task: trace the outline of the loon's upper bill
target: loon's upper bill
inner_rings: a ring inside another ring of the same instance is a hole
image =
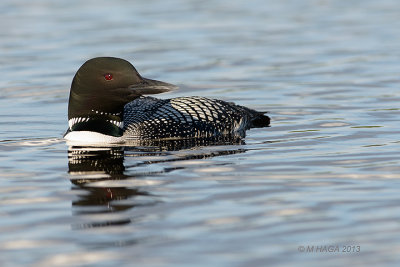
[[[228,102],[200,97],[181,97],[169,99],[159,99],[142,95],[157,94],[177,89],[177,86],[167,83],[142,77],[131,63],[123,59],[110,57],[98,57],[86,61],[79,69],[73,79],[70,92],[68,111],[68,117],[69,127],[64,138],[70,141],[86,143],[122,143],[132,140],[160,140],[190,138],[204,138],[232,135],[244,136],[246,130],[255,127],[267,127],[270,123],[269,117],[260,112]]]

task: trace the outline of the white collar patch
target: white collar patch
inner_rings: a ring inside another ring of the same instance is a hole
[[[77,124],[75,123],[86,122],[90,120],[90,118],[86,117],[76,117],[69,120],[68,123],[70,130],[72,130],[73,125]],[[109,122],[122,129],[124,126],[124,125],[123,121],[109,120],[105,120],[108,122]]]

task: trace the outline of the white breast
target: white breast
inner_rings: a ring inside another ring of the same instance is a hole
[[[116,144],[125,143],[124,138],[120,137],[116,137],[102,134],[97,132],[87,131],[73,131],[68,133],[68,134],[64,136],[65,139],[72,142],[90,144]]]

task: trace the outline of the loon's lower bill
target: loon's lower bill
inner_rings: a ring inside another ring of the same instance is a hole
[[[106,144],[145,140],[160,140],[190,138],[204,138],[228,135],[237,135],[244,136],[246,130],[255,127],[267,127],[270,123],[269,117],[260,112],[228,102],[196,96],[167,99],[160,99],[142,96],[149,94],[157,94],[177,89],[175,85],[142,77],[130,62],[122,59],[110,57],[98,57],[86,61],[79,69],[73,79],[70,92],[68,111],[69,128],[64,136],[66,140],[87,143],[101,143]]]

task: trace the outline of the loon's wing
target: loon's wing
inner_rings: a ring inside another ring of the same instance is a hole
[[[182,97],[163,100],[150,97],[142,97],[133,101],[125,106],[124,117],[125,131],[124,136],[131,139],[150,138],[150,139],[167,138],[208,137],[213,136],[239,133],[240,135],[244,135],[244,131],[252,127],[264,127],[263,124],[269,125],[269,118],[261,113],[247,108],[223,101],[201,97]]]
[[[270,124],[270,118],[263,114],[267,112],[259,112],[243,106],[237,105],[231,102],[227,102],[216,99],[210,99],[202,97],[181,97],[179,98],[171,99],[171,106],[192,118],[196,118],[202,121],[206,121],[218,125],[220,125],[226,129],[230,129],[234,131],[245,130],[255,127],[268,127]]]

